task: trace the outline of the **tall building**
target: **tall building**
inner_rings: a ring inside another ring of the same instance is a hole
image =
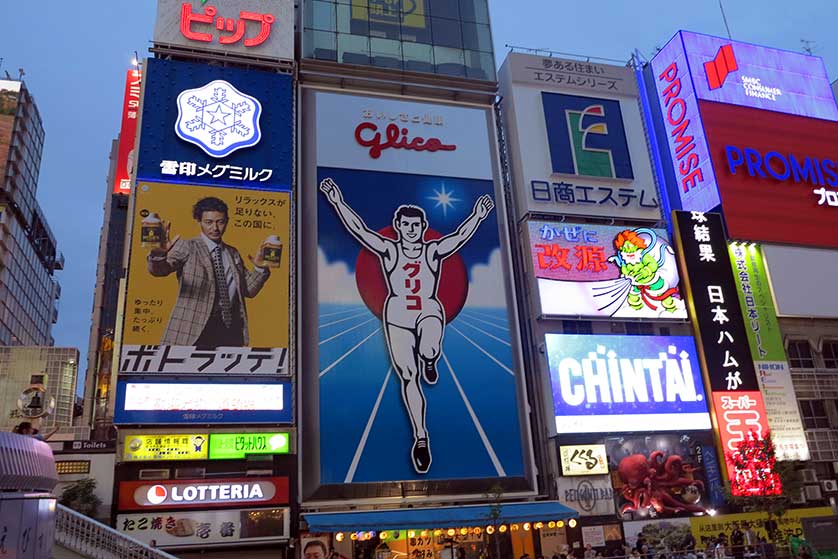
[[[76,348],[42,347],[0,347],[0,409],[4,410],[0,424],[0,428],[8,431],[22,421],[31,421],[43,431],[58,427],[66,428],[73,427],[75,395],[79,356],[79,352]],[[49,400],[54,398],[55,408],[50,414],[38,419],[29,419],[18,409],[18,398],[31,386],[38,386],[44,389],[40,404],[46,407]]]
[[[0,213],[0,307],[0,345],[52,345],[54,341],[51,334],[52,326],[58,319],[57,305],[61,290],[53,272],[63,268],[63,256],[57,251],[55,238],[36,199],[37,184],[44,139],[44,130],[40,114],[32,96],[22,81],[0,80]]]

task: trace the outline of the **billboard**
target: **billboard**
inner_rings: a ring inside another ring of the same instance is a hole
[[[211,188],[177,184],[138,182],[132,235],[119,374],[288,375],[289,307],[289,260],[287,255],[290,227],[290,193],[221,188]]]
[[[316,131],[316,181],[317,237],[318,383],[311,389],[319,391],[319,424],[307,432],[319,432],[319,480],[321,485],[369,482],[424,481],[478,478],[523,478],[525,474],[518,399],[520,377],[517,369],[506,285],[506,259],[500,238],[502,214],[493,180],[493,149],[489,134],[490,114],[481,109],[318,92],[312,93],[316,121],[309,128]]]
[[[158,0],[153,40],[156,44],[179,47],[191,50],[207,51],[265,59],[294,60],[294,2],[290,0],[229,0],[208,3],[204,0]]]
[[[701,111],[722,199],[726,226],[731,239],[760,241],[821,247],[838,247],[838,161],[835,154],[838,150],[838,123],[717,103],[701,102]]]
[[[286,507],[234,509],[203,511],[190,510],[171,512],[149,512],[117,515],[116,528],[122,532],[134,538],[147,543],[155,542],[155,546],[167,549],[183,547],[201,547],[212,544],[245,544],[284,540],[290,538],[290,509]]]
[[[262,432],[258,433],[215,433],[211,435],[209,446],[209,459],[213,460],[220,459],[242,459],[248,456],[286,454],[290,453],[290,434],[286,432],[279,433]]]
[[[291,191],[294,141],[293,136],[294,103],[291,75],[158,59],[148,59],[146,65],[142,128],[136,179],[173,183],[267,190]]]
[[[687,311],[681,294],[677,260],[665,230],[642,227],[632,227],[527,221],[532,267],[537,283],[541,315],[548,316],[678,319],[687,319]]]
[[[672,431],[709,429],[711,425],[696,347],[692,337],[682,336],[566,335],[548,333],[545,338],[553,400],[556,430],[557,434],[612,432],[616,429],[627,432]]]
[[[132,382],[122,379],[117,384],[115,424],[224,423],[289,423],[293,421],[293,391],[291,382],[267,381],[237,383],[216,381],[212,383],[156,380]]]
[[[5,174],[11,140],[21,87],[22,82],[7,80],[0,80],[0,179],[5,180]]]
[[[207,460],[207,441],[209,437],[209,433],[180,433],[174,434],[156,433],[152,435],[129,435],[125,437],[121,460],[125,462],[138,461]]]
[[[604,445],[596,444],[591,445],[564,445],[559,448],[559,454],[562,471],[563,476],[593,475],[608,474],[608,465],[606,453]]]
[[[504,114],[514,184],[520,212],[625,218],[656,221],[660,219],[659,201],[639,106],[637,85],[632,71],[628,68],[513,53],[509,55],[500,71],[501,93],[506,104]]]
[[[777,460],[808,460],[810,456],[800,412],[796,400],[787,396],[795,392],[786,355],[782,335],[773,302],[770,284],[760,246],[732,242],[729,246],[730,257],[751,351],[753,357],[760,389],[762,393]]]
[[[707,468],[708,457],[704,449],[712,446],[712,433],[706,432],[701,434],[663,434],[609,438],[605,440],[610,468],[614,473],[614,494],[619,514],[627,520],[651,516],[668,517],[683,515],[705,514],[712,505],[709,494],[712,483],[721,486],[722,480],[708,475],[716,467]],[[709,457],[714,462],[716,457]]]
[[[140,103],[141,81],[141,70],[134,69],[127,71],[120,132],[118,146],[113,188],[113,194],[129,194],[131,187],[131,177],[135,167],[136,159],[135,146]]]
[[[289,496],[289,479],[285,477],[249,477],[245,478],[222,478],[183,480],[160,480],[120,481],[119,486],[118,507],[120,511],[199,508],[203,509],[247,505],[265,505],[288,504]]]
[[[838,298],[822,295],[822,286],[823,278],[838,277],[838,253],[833,250],[774,245],[763,245],[762,249],[771,284],[778,317],[838,318]],[[806,274],[801,274],[799,270],[807,270]]]
[[[579,512],[580,516],[615,515],[614,492],[611,481],[611,477],[607,475],[598,475],[596,476],[587,476],[583,478],[573,477],[560,477],[556,478],[558,494],[558,500],[563,504]]]
[[[431,31],[428,17],[427,0],[412,0],[397,3],[386,0],[351,0],[351,9],[350,30],[353,34],[364,35],[371,35],[377,37],[400,40],[403,32],[407,35],[413,36],[416,42],[431,43]]]

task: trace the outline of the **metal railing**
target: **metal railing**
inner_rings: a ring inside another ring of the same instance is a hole
[[[178,559],[173,556],[160,550],[155,549],[102,523],[96,521],[61,505],[56,505],[55,518],[55,543],[90,559]]]

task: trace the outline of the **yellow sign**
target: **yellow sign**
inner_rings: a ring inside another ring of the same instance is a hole
[[[425,6],[425,0],[352,0],[352,19],[366,22],[368,17],[369,23],[398,25],[419,29],[426,29]]]
[[[140,182],[137,189],[125,307],[120,373],[178,374],[200,372],[207,375],[288,374],[290,193],[176,184]]]
[[[729,535],[737,525],[743,532],[748,528],[752,529],[764,542],[769,540],[769,534],[773,532],[773,543],[787,543],[790,537],[803,535],[801,518],[832,516],[832,511],[830,507],[820,507],[818,508],[796,509],[788,510],[782,517],[772,520],[777,526],[770,526],[767,514],[762,512],[746,513],[718,516],[707,516],[693,517],[689,519],[692,533],[699,547],[703,549],[710,544],[721,534]]]
[[[126,436],[123,449],[123,461],[159,461],[182,460],[206,460],[208,456],[208,434],[203,433],[199,434],[167,434],[145,435],[130,435]]]

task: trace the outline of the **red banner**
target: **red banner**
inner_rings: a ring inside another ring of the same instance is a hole
[[[137,128],[137,122],[139,115],[141,70],[129,70],[127,73],[124,98],[116,167],[114,177],[113,194],[130,194],[130,179],[135,163],[136,158],[134,152]]]

